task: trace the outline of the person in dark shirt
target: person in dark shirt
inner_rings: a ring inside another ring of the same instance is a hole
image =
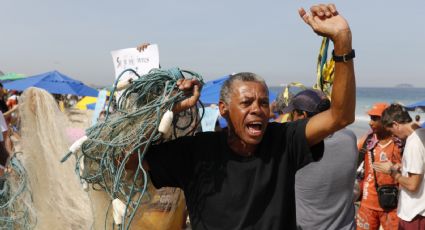
[[[323,151],[323,139],[354,121],[355,101],[355,80],[353,62],[354,53],[351,46],[351,32],[347,22],[337,11],[333,4],[325,5],[312,6],[309,13],[300,8],[299,13],[303,20],[318,34],[329,38],[334,42],[335,76],[331,108],[308,119],[281,124],[277,123],[268,123],[270,111],[268,89],[264,81],[258,75],[251,73],[239,73],[231,76],[223,85],[220,93],[219,106],[220,114],[228,121],[228,128],[219,132],[208,132],[182,138],[156,145],[150,146],[143,161],[143,168],[149,171],[152,182],[155,187],[178,187],[183,189],[193,229],[296,229],[294,184],[296,171],[310,162],[320,158]],[[173,112],[178,113],[195,105],[199,99],[201,87],[199,81],[186,79],[178,81],[179,89],[193,94],[187,99],[182,101],[174,106]]]
[[[323,157],[318,161],[310,164],[297,171],[295,179],[296,216],[297,220],[298,230],[307,230],[311,229],[320,230],[336,229],[341,230],[353,230],[356,228],[355,219],[355,207],[353,201],[353,191],[358,153],[355,134],[350,130],[344,128],[332,134],[324,139],[324,150]],[[307,119],[329,109],[330,105],[330,101],[322,91],[310,89],[306,89],[298,93],[291,98],[286,108],[281,111],[284,113],[290,113],[292,121],[296,121],[302,119]]]

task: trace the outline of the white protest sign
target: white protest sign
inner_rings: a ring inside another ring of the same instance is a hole
[[[115,70],[115,80],[122,74],[124,70],[128,69],[132,69],[140,75],[140,76],[148,73],[151,69],[155,68],[159,68],[159,54],[158,45],[154,44],[150,44],[147,48],[140,52],[135,48],[129,48],[112,51],[111,53]],[[127,81],[129,79],[135,79],[138,77],[130,71],[125,73],[120,77],[119,82]],[[116,98],[118,99],[121,93],[119,91]]]
[[[132,69],[138,73],[139,75],[143,75],[148,73],[151,69],[155,68],[159,68],[159,52],[157,44],[150,44],[147,48],[140,52],[135,48],[131,48],[116,50],[111,52],[113,60],[115,71],[115,78],[117,78],[124,70],[128,69]],[[126,80],[130,78],[135,78],[135,75],[129,73],[123,75],[120,79],[120,81]]]

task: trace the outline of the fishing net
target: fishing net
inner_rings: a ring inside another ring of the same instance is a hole
[[[107,216],[114,214],[114,221],[122,229],[130,228],[131,222],[138,213],[138,208],[143,204],[149,203],[155,195],[148,192],[148,175],[142,167],[142,161],[146,152],[151,144],[162,142],[166,136],[178,136],[178,130],[186,130],[182,135],[188,135],[193,133],[200,121],[198,109],[194,107],[180,114],[174,114],[172,123],[174,128],[168,133],[162,133],[158,131],[161,119],[165,113],[173,108],[174,104],[190,96],[179,90],[177,86],[177,80],[184,78],[194,78],[202,82],[202,78],[199,74],[185,70],[175,69],[166,70],[154,69],[147,74],[140,77],[134,70],[126,70],[120,76],[129,71],[138,76],[121,95],[117,102],[117,111],[109,115],[109,108],[115,99],[111,98],[106,109],[105,120],[99,122],[85,131],[87,136],[81,139],[81,148],[71,150],[63,160],[65,160],[74,153],[77,157],[76,170],[82,180],[83,184],[89,184],[93,190],[103,190],[108,194],[112,202],[108,209]],[[128,169],[129,164],[136,161],[137,168],[133,171]],[[117,83],[111,94],[113,98]]]
[[[36,219],[34,211],[30,189],[27,181],[28,177],[27,173],[21,163],[16,156],[16,155],[20,153],[16,153],[9,161],[6,166],[7,170],[5,171],[4,175],[0,177],[0,229],[33,229],[36,223]]]
[[[31,87],[24,91],[21,97],[19,112],[21,122],[21,131],[22,137],[20,142],[23,153],[17,156],[28,173],[27,176],[33,198],[33,204],[34,212],[37,218],[36,229],[54,229],[60,226],[67,226],[68,229],[90,229],[92,225],[93,219],[89,196],[84,192],[78,179],[74,172],[75,159],[71,159],[64,164],[60,163],[61,158],[69,145],[65,136],[65,130],[70,124],[65,116],[59,109],[57,104],[52,95],[42,89]]]

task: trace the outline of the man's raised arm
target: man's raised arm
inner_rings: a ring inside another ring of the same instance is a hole
[[[303,20],[307,24],[318,34],[322,36],[328,37],[334,42],[334,56],[342,56],[346,55],[344,60],[335,63],[335,77],[333,85],[331,100],[331,105],[330,109],[311,118],[307,124],[306,131],[306,137],[310,146],[316,144],[334,132],[345,127],[354,121],[355,117],[355,100],[356,96],[355,87],[355,78],[353,60],[349,57],[352,52],[352,38],[351,31],[347,22],[337,11],[335,5],[331,4],[325,5],[321,4],[310,8],[310,14],[303,9],[299,9],[299,13]]]

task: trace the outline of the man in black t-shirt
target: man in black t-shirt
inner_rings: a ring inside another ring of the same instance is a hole
[[[268,122],[270,112],[269,105],[268,89],[264,81],[254,73],[241,73],[230,76],[221,89],[219,105],[220,114],[228,121],[228,128],[220,132],[201,133],[195,136],[182,138],[150,147],[143,162],[143,167],[149,171],[153,183],[157,188],[167,186],[183,188],[193,229],[296,229],[294,183],[296,171],[316,158],[320,157],[323,151],[323,139],[329,135],[354,121],[355,99],[355,82],[353,62],[354,53],[351,46],[351,31],[345,19],[338,14],[334,4],[312,6],[310,15],[300,8],[299,13],[303,20],[318,34],[329,38],[334,42],[335,76],[331,105],[330,109],[309,119],[282,124]],[[172,112],[178,113],[195,105],[200,95],[200,83],[195,80],[182,80],[178,82],[180,90],[191,92],[193,96],[175,105]]]

